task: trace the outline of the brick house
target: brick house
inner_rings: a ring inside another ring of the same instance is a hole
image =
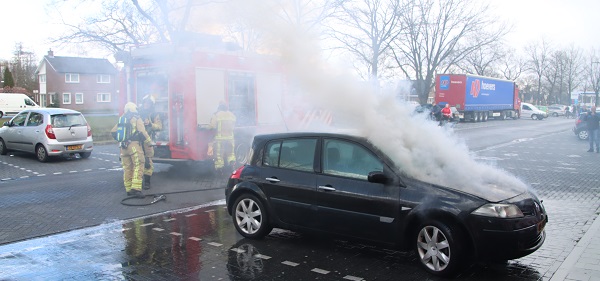
[[[36,98],[42,107],[56,107],[73,109],[78,111],[87,112],[118,112],[117,106],[118,102],[118,70],[106,59],[70,57],[55,57],[51,49],[40,63],[36,71],[39,81],[39,91]]]

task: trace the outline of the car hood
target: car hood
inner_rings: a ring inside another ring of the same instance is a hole
[[[450,188],[456,190],[476,196],[491,202],[499,202],[504,200],[509,199],[524,193],[527,192],[527,188],[514,185],[506,185],[488,184],[484,186],[472,187],[465,187],[460,189]]]
[[[506,184],[502,185],[494,184],[488,184],[484,186],[466,186],[458,188],[445,186],[414,179],[405,179],[405,184],[419,186],[428,185],[436,189],[448,192],[460,193],[480,198],[490,202],[500,202],[515,197],[528,191],[526,186],[517,184],[512,185]]]

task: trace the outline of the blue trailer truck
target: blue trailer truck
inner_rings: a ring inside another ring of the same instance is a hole
[[[448,103],[452,106],[457,108],[461,121],[468,121],[481,122],[486,121],[490,118],[503,119],[511,118],[516,119],[520,117],[521,102],[518,96],[518,87],[515,82],[493,78],[464,74],[437,74],[435,88],[435,103],[440,104]]]

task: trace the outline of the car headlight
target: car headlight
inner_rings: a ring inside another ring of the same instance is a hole
[[[472,214],[491,217],[504,218],[515,218],[524,217],[522,212],[516,205],[510,204],[505,204],[491,203],[482,206],[476,210],[472,212]]]

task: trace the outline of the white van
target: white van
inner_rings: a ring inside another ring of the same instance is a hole
[[[522,102],[524,103],[521,103],[521,111],[520,116],[523,117],[531,118],[535,120],[541,120],[547,117],[548,117],[547,113],[539,109],[535,106],[531,104]]]
[[[32,99],[30,99],[27,95],[19,93],[0,93],[0,118],[8,114],[16,114],[21,111],[30,108],[40,108]]]

